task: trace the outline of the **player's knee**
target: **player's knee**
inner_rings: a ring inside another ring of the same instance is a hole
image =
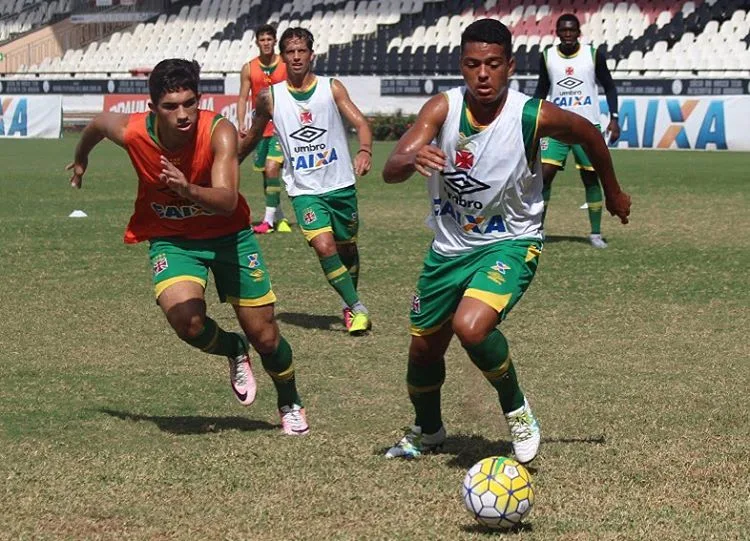
[[[274,178],[280,176],[280,165],[277,161],[268,160],[265,164],[265,172],[266,176]]]
[[[204,315],[199,313],[190,313],[186,312],[176,314],[170,318],[170,323],[178,336],[183,340],[190,340],[195,338],[203,332],[205,321]]]
[[[253,327],[247,335],[250,342],[254,349],[260,354],[270,354],[276,351],[280,338],[277,326],[272,322],[268,322]]]
[[[453,326],[453,330],[464,348],[475,346],[483,342],[486,338],[491,330],[486,328],[486,326],[481,324],[477,320],[467,321],[455,318],[454,317]]]
[[[336,244],[332,235],[328,234],[320,234],[312,240],[311,245],[320,259],[331,256],[338,253],[338,250]]]

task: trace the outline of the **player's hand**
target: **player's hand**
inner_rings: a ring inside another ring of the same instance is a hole
[[[615,142],[619,139],[620,135],[620,129],[619,124],[617,119],[613,118],[610,121],[606,130],[607,133],[609,133],[609,143],[611,144]]]
[[[69,181],[71,186],[75,188],[80,189],[82,185],[83,176],[88,166],[87,160],[83,162],[72,162],[66,166],[66,170],[73,171]]]
[[[613,195],[608,195],[606,198],[606,207],[610,214],[615,215],[620,218],[621,222],[626,225],[629,221],[628,218],[630,213],[631,203],[631,198],[627,193],[620,191]]]
[[[164,156],[162,155],[160,159],[162,167],[163,168],[160,174],[160,180],[166,184],[169,188],[178,194],[183,197],[188,197],[189,189],[189,184],[186,178],[182,172]]]
[[[239,128],[238,133],[239,138],[241,139],[246,137],[249,131],[248,126],[244,125]]]
[[[446,165],[446,156],[440,148],[432,145],[425,145],[416,154],[414,164],[417,172],[426,177],[431,176],[433,172],[442,171]]]
[[[360,150],[356,155],[354,161],[354,171],[357,176],[362,176],[367,174],[370,170],[372,165],[372,161],[371,156],[368,152],[364,150]]]

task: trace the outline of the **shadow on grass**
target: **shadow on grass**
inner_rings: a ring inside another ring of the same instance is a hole
[[[202,434],[219,432],[227,430],[251,431],[279,429],[279,425],[273,425],[264,421],[253,420],[242,417],[218,417],[196,416],[155,416],[125,412],[107,409],[101,409],[98,411],[122,420],[137,422],[147,421],[156,424],[160,430],[174,434],[181,435]]]
[[[533,532],[533,525],[529,523],[523,523],[513,528],[495,529],[489,528],[478,523],[467,525],[462,525],[461,530],[468,533],[482,534],[488,536],[497,536],[516,535],[527,532]]]
[[[544,242],[545,244],[549,243],[568,242],[578,243],[589,244],[589,239],[586,237],[582,237],[559,235],[546,235]]]
[[[346,332],[341,317],[330,315],[322,315],[293,312],[281,312],[276,315],[277,320],[287,324],[293,325],[307,329],[314,329],[327,330],[335,332]]]
[[[445,463],[449,466],[464,469],[468,469],[482,459],[492,456],[512,456],[512,445],[510,441],[501,440],[497,441],[491,441],[480,435],[472,435],[459,434],[455,435],[449,435],[441,449],[430,453],[436,455],[454,455]],[[606,442],[604,435],[595,436],[562,438],[542,438],[542,446],[554,444],[591,444],[600,445]],[[389,447],[376,449],[375,453],[383,456]],[[536,468],[532,465],[525,466],[532,475],[536,474]]]

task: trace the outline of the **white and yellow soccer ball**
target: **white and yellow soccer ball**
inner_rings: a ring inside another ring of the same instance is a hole
[[[511,528],[519,524],[530,512],[534,503],[534,491],[530,475],[526,468],[514,460],[504,457],[489,457],[478,462],[468,470],[463,482],[462,491],[463,500],[467,509],[481,525],[491,528]]]

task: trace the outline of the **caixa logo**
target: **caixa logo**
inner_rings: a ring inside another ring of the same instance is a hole
[[[691,149],[702,149],[713,148],[724,151],[728,148],[727,143],[724,100],[655,98],[638,101],[634,99],[623,99],[619,109],[620,137],[615,146],[626,143],[628,148]],[[606,101],[601,101],[602,113],[607,113]]]
[[[0,136],[19,136],[23,137],[27,136],[28,130],[28,107],[26,98],[6,98],[0,100]]]

